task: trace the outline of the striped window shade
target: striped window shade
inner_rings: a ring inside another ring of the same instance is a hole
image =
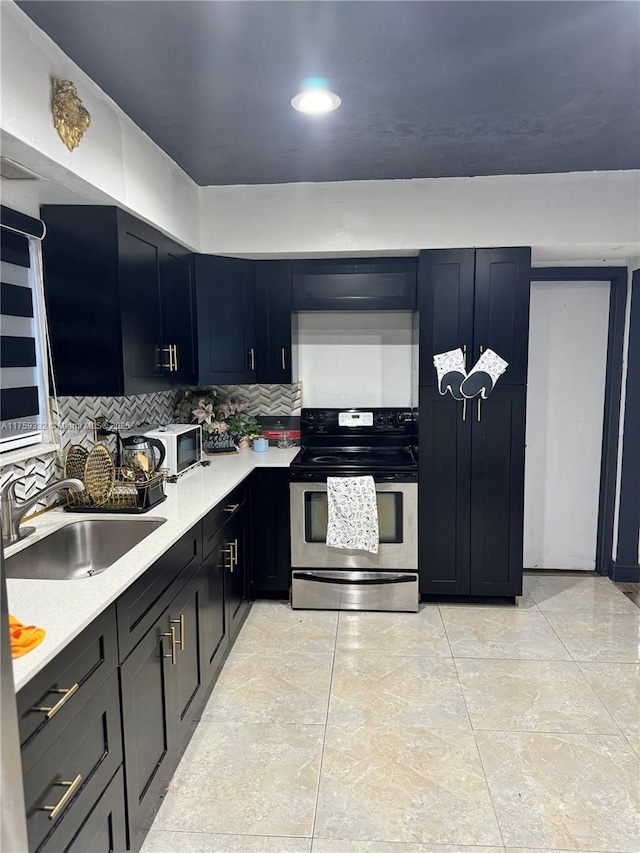
[[[3,208],[2,225],[0,229],[0,324],[0,452],[48,440],[49,432],[45,423],[47,394],[46,357],[41,323],[44,319],[39,305],[37,279],[37,254],[31,240],[23,233],[4,227],[6,208]]]

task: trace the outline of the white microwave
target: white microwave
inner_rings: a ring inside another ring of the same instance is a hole
[[[169,470],[169,475],[179,475],[200,464],[202,448],[201,426],[190,424],[171,424],[146,432],[144,436],[160,440],[165,446],[165,459],[161,465]]]

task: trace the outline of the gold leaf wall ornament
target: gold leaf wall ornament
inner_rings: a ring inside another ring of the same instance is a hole
[[[55,126],[60,137],[69,150],[73,151],[79,144],[84,133],[90,125],[91,117],[88,111],[84,106],[77,93],[76,87],[71,81],[58,78],[52,78],[52,110]]]

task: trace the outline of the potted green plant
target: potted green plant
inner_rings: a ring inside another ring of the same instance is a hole
[[[220,413],[228,427],[228,433],[235,441],[239,449],[249,449],[250,445],[250,441],[253,437],[263,435],[262,430],[256,418],[242,411],[243,405],[237,401],[229,400],[221,404],[220,409]]]
[[[188,423],[195,421],[201,425],[203,450],[206,454],[225,452],[232,452],[236,450],[236,443],[234,438],[230,433],[223,404],[218,403],[215,390],[211,388],[197,388],[184,390],[177,399],[174,409],[176,421],[182,423]]]

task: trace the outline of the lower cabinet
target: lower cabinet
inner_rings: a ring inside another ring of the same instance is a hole
[[[124,800],[124,776],[122,768],[120,768],[68,847],[64,848],[64,853],[117,853],[126,849],[126,825]]]
[[[289,469],[259,468],[253,472],[251,480],[251,539],[253,550],[253,556],[250,579],[250,595],[252,599],[262,594],[288,598],[291,579],[289,492]]]
[[[229,647],[229,634],[227,626],[227,616],[225,602],[225,574],[229,561],[228,548],[222,528],[209,541],[210,552],[206,555],[201,571],[203,586],[201,621],[202,638],[201,647],[202,668],[206,681],[210,681],[220,670]]]
[[[249,532],[247,507],[243,505],[224,527],[225,538],[227,547],[222,549],[227,562],[225,576],[225,601],[230,644],[233,643],[241,627],[249,608],[248,589],[249,572],[251,563],[251,546]]]

